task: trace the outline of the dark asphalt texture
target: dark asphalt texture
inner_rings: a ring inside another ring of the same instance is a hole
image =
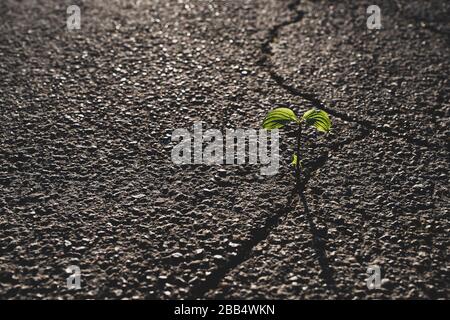
[[[315,1],[248,0],[238,1],[206,0],[148,0],[0,1],[0,299],[170,299],[174,298],[373,299],[449,299],[449,222],[450,27],[450,3],[443,1]],[[294,140],[288,130],[282,133],[282,168],[274,177],[261,177],[259,165],[210,166],[206,165],[174,165],[171,160],[171,132],[179,127],[191,130],[194,121],[203,121],[204,128],[259,128],[266,112],[277,106],[288,106],[300,113],[314,106],[329,111],[333,124],[333,134],[314,143],[311,133],[302,137],[306,166],[310,173],[303,199],[294,192],[294,178],[288,164]],[[382,30],[368,30],[366,7],[378,3],[382,14]],[[73,3],[81,7],[81,30],[66,30],[67,7]],[[81,290],[68,290],[66,267],[77,264],[81,269]],[[368,266],[380,265],[383,279],[381,289],[367,289]]]

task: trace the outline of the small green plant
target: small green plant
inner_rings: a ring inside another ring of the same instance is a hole
[[[295,170],[298,188],[300,185],[301,170],[303,170],[302,161],[300,155],[300,144],[303,127],[304,125],[313,126],[318,132],[327,133],[331,130],[331,121],[327,113],[323,110],[311,109],[305,112],[301,118],[298,118],[294,112],[288,108],[282,107],[269,111],[264,120],[262,125],[264,129],[270,130],[283,128],[287,124],[292,122],[297,125],[296,140],[296,149],[292,159],[292,165],[295,166]]]

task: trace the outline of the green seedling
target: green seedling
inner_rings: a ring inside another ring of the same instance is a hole
[[[269,111],[264,120],[262,125],[264,129],[270,130],[283,128],[287,124],[292,122],[297,125],[296,140],[296,149],[292,159],[292,164],[295,168],[296,177],[298,186],[300,183],[301,171],[303,171],[302,160],[300,156],[300,144],[302,132],[304,126],[311,126],[321,133],[328,133],[331,129],[331,121],[327,113],[323,110],[311,109],[305,112],[301,118],[298,118],[294,112],[288,108],[282,107]]]

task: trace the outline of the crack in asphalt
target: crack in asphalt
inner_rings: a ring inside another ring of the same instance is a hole
[[[243,242],[239,248],[237,254],[228,260],[222,265],[221,265],[208,276],[206,280],[193,287],[188,294],[188,299],[196,299],[204,297],[207,292],[216,288],[227,274],[249,259],[254,248],[261,242],[267,239],[273,229],[280,224],[282,219],[291,211],[291,206],[295,189],[288,197],[286,205],[278,210],[277,214],[268,216],[266,218],[262,227],[256,228],[250,232],[251,236],[250,240]],[[215,297],[219,299],[225,297],[217,296]]]
[[[286,80],[281,76],[272,70],[268,70],[271,77],[279,86],[293,95],[298,96],[310,102],[315,107],[325,111],[331,115],[344,121],[356,123],[362,127],[370,130],[385,134],[390,137],[404,140],[408,143],[418,146],[425,147],[432,150],[446,148],[445,144],[441,144],[428,141],[419,138],[402,135],[388,127],[380,126],[366,119],[359,119],[355,117],[335,110],[327,106],[321,101],[314,94],[301,92],[301,90],[293,86],[286,84]]]

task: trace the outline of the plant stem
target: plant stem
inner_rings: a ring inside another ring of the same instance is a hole
[[[296,148],[296,152],[297,160],[295,169],[296,181],[297,187],[300,188],[300,179],[301,175],[300,168],[300,160],[301,162],[300,155],[300,147],[301,139],[302,127],[300,123],[297,130]]]

